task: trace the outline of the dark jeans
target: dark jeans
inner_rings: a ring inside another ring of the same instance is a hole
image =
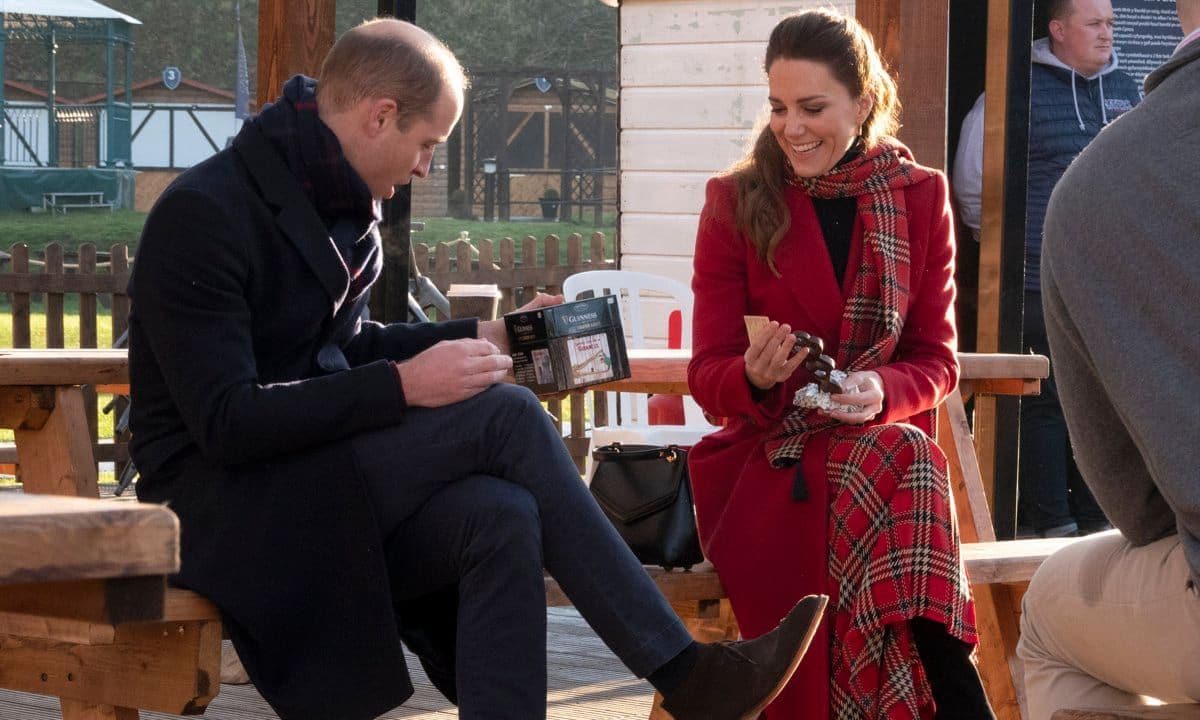
[[[366,479],[385,539],[388,564],[397,603],[441,593],[458,600],[454,668],[460,717],[526,720],[545,716],[546,674],[544,564],[588,623],[631,671],[644,678],[691,644],[690,635],[592,499],[557,430],[533,395],[520,386],[498,385],[462,403],[437,409],[411,408],[401,424],[358,437],[353,442],[359,467]]]
[[[1051,358],[1051,376],[1042,382],[1040,395],[1022,398],[1020,414],[1019,475],[1018,485],[1022,520],[1040,534],[1056,529],[1067,529],[1074,524],[1083,532],[1103,528],[1108,522],[1082,479],[1074,459],[1054,377],[1054,366]],[[1050,356],[1040,292],[1026,291],[1025,297],[1023,351]]]

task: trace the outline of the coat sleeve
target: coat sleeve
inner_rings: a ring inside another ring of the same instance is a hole
[[[478,319],[471,318],[434,323],[396,323],[384,324],[368,320],[361,322],[358,332],[351,337],[343,349],[350,364],[355,366],[382,359],[400,362],[411,358],[440,341],[478,337]]]
[[[218,202],[196,190],[178,189],[163,198],[147,220],[130,284],[133,301],[133,321],[140,326],[133,338],[144,338],[148,347],[131,347],[131,364],[165,384],[190,436],[209,459],[224,464],[259,461],[400,421],[404,403],[395,373],[388,362],[373,362],[343,372],[290,382],[262,383],[259,378],[252,335],[252,309],[246,296],[254,272],[238,232]],[[132,363],[134,354],[153,357],[151,363]],[[134,404],[139,377],[133,376]]]
[[[766,392],[754,391],[745,375],[744,354],[749,344],[743,316],[749,314],[745,241],[735,228],[733,187],[727,182],[715,177],[709,180],[706,189],[706,201],[699,222],[694,258],[693,291],[695,301],[693,319],[693,354],[688,371],[689,387],[698,404],[711,414],[720,417],[746,417],[760,425],[767,425],[783,414],[788,405],[782,382]]]
[[[946,179],[939,172],[933,182],[936,188],[928,209],[927,238],[910,237],[911,248],[924,248],[923,257],[912,254],[911,295],[908,312],[893,362],[876,369],[883,380],[885,400],[879,422],[898,422],[937,406],[958,382],[957,343],[954,311],[955,291],[955,240]],[[909,208],[910,217],[917,216],[923,208]]]

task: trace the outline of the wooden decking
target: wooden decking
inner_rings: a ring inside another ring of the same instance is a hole
[[[648,684],[632,676],[582,620],[573,608],[548,608],[548,719],[553,720],[644,720],[649,712],[654,693]],[[382,716],[382,720],[444,720],[457,717],[457,711],[432,686],[421,672],[419,663],[409,656],[416,693],[404,706]],[[273,720],[277,717],[253,687],[224,685],[203,718],[211,720]],[[0,718],[15,720],[61,720],[57,698],[0,690]],[[175,717],[143,711],[141,720],[169,720]]]

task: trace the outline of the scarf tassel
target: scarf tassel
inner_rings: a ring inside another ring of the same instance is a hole
[[[796,502],[808,502],[809,496],[806,479],[804,476],[801,463],[797,462],[794,467],[794,475],[792,493],[792,500]]]

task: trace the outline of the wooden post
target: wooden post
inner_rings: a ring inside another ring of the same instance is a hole
[[[871,34],[897,80],[899,95],[903,109],[900,139],[908,145],[919,163],[944,170],[946,166],[947,53],[949,24],[949,0],[928,0],[924,2],[902,2],[898,0],[860,0],[856,5],[856,17]]]
[[[1028,143],[1029,58],[1032,29],[1032,7],[1010,0],[989,0],[988,27],[988,61],[985,84],[987,100],[984,123],[984,150],[982,212],[978,290],[978,325],[977,348],[979,352],[1021,352],[1025,227],[1025,195]],[[1012,538],[1015,533],[1015,459],[1017,454],[1018,400],[989,397],[977,399],[975,411],[975,435],[985,489],[996,514],[995,525],[998,538]]]
[[[260,0],[258,32],[257,95],[258,108],[275,100],[279,95],[285,82],[297,72],[316,77],[325,55],[334,42],[336,0]]]

